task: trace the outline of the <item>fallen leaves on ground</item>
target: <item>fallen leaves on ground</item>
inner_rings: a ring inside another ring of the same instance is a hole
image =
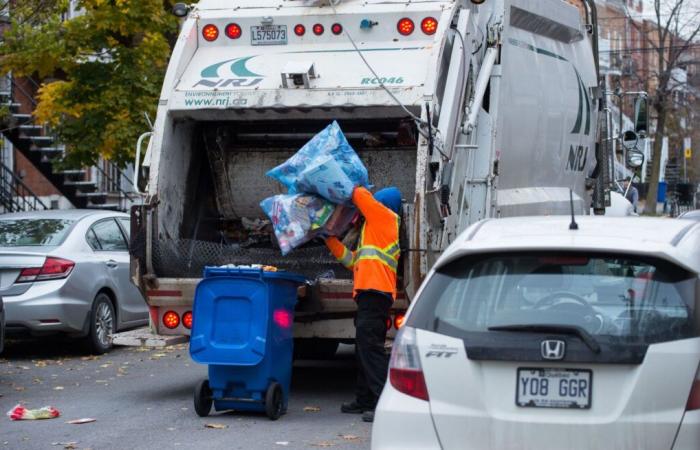
[[[79,419],[71,420],[65,423],[70,424],[78,424],[78,425],[82,424],[91,423],[96,421],[96,419],[92,418],[83,418]]]
[[[45,367],[47,366],[47,362],[43,360],[40,360],[35,362],[35,367]]]
[[[52,445],[57,446],[63,446],[66,450],[76,449],[77,447],[78,442],[74,441],[70,442],[53,442]]]
[[[89,356],[81,357],[81,361],[86,361],[99,360],[100,358],[100,356],[95,355],[91,355]]]
[[[323,447],[325,448],[335,446],[335,442],[331,441],[319,441],[321,442],[311,444],[312,446],[319,447]]]
[[[205,428],[218,429],[224,429],[228,428],[228,425],[215,423],[207,423],[203,426],[205,426]]]
[[[340,435],[341,438],[347,441],[355,441],[360,439],[360,437],[355,435],[349,434],[345,435]]]
[[[27,390],[25,389],[27,388],[20,386],[16,386],[15,385],[14,390],[19,392]]]
[[[57,391],[64,390],[64,387],[62,386],[55,386],[53,389]]]
[[[111,361],[110,363],[101,364],[100,367],[103,368],[108,368],[112,366],[112,365]]]
[[[320,412],[321,410],[321,408],[316,406],[307,406],[303,408],[304,413],[305,412]]]

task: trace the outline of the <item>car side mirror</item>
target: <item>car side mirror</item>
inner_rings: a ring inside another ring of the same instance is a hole
[[[647,135],[649,130],[648,129],[649,110],[648,107],[648,98],[645,94],[644,96],[640,96],[635,99],[634,116],[634,124],[635,132],[643,137]]]

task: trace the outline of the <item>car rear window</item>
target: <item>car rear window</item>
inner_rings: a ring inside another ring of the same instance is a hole
[[[61,244],[75,222],[74,220],[60,219],[40,219],[10,219],[0,220],[0,247],[41,246],[55,246]]]
[[[472,257],[456,260],[435,273],[427,283],[410,318],[409,325],[459,337],[481,333],[498,333],[490,328],[514,325],[529,325],[581,327],[602,344],[650,344],[699,336],[695,319],[695,298],[696,278],[686,270],[664,261],[621,255],[537,254],[530,253]]]

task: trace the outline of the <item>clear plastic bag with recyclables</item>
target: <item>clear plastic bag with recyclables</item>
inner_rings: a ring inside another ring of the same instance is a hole
[[[312,239],[319,233],[334,212],[335,205],[322,198],[313,195],[301,194],[288,194],[269,197],[261,202],[260,206],[272,222],[274,232],[283,255],[288,254],[291,250],[300,246]]]
[[[308,142],[294,155],[284,163],[268,171],[267,175],[279,181],[286,186],[291,194],[303,192],[317,194],[335,203],[349,203],[355,186],[369,187],[368,171],[355,151],[349,144],[338,123],[334,121],[322,131],[316,135]]]

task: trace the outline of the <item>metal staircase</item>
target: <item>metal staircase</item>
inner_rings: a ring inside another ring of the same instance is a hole
[[[54,163],[61,161],[65,153],[65,147],[61,145],[46,125],[36,123],[31,112],[36,108],[35,95],[40,85],[30,78],[15,79],[8,75],[0,85],[0,104],[8,108],[11,116],[10,125],[2,132],[6,137],[76,208],[87,208],[125,211],[140,197],[126,186],[131,186],[131,182],[123,171],[110,161],[102,161],[96,166],[80,169],[60,170],[54,169]]]
[[[0,164],[0,213],[6,213],[26,211],[44,210],[49,209],[43,201],[9,168],[4,164]]]

